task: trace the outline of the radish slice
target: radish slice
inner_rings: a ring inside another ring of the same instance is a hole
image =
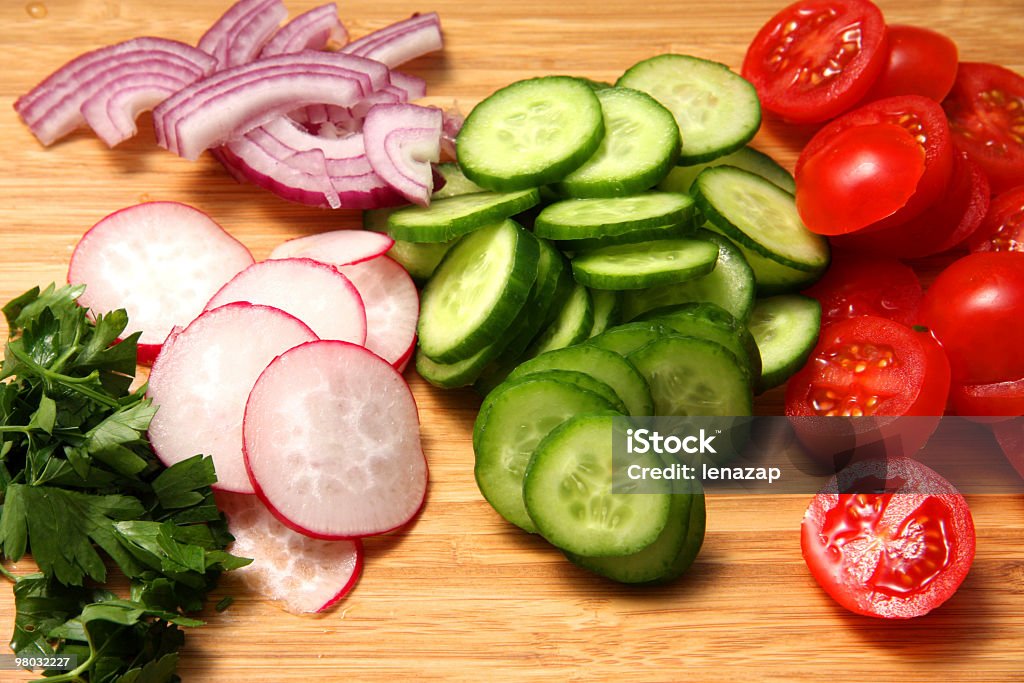
[[[442,49],[443,45],[439,16],[433,12],[415,15],[407,20],[400,21],[362,37],[344,46],[341,51],[377,60],[393,68],[422,55]]]
[[[243,270],[217,292],[205,307],[209,310],[233,302],[243,301],[275,307],[301,320],[321,339],[340,340],[364,345],[366,338],[366,317],[361,297],[348,278],[334,268],[320,262],[303,258],[290,258],[257,263]]]
[[[367,113],[363,125],[363,131],[367,157],[374,170],[387,182],[411,202],[422,205],[428,205],[433,186],[433,176],[431,162],[439,162],[443,114],[440,109],[400,103],[396,104],[380,104],[371,108]]]
[[[253,594],[280,602],[286,611],[296,614],[323,612],[340,601],[355,585],[362,570],[363,550],[360,540],[342,540],[330,541],[311,538],[291,530],[275,518],[258,498],[252,495],[218,492],[216,500],[219,509],[227,515],[230,532],[235,539],[229,550],[238,556],[255,558],[251,564],[233,571]]]
[[[338,266],[360,263],[384,255],[394,243],[393,239],[386,234],[360,230],[347,229],[332,231],[291,239],[277,246],[269,255],[268,259],[282,259],[299,257],[312,258],[324,263]]]
[[[246,408],[243,429],[245,464],[258,496],[281,522],[303,534],[322,539],[355,538],[394,530],[411,520],[423,504],[427,483],[427,465],[421,446],[416,403],[402,376],[390,365],[363,347],[336,341],[317,341],[293,348],[271,362],[252,388]]]
[[[140,359],[153,358],[174,326],[189,324],[222,285],[254,262],[251,253],[208,216],[195,208],[176,202],[150,202],[126,208],[107,216],[85,233],[72,254],[68,276],[69,283],[87,285],[79,303],[100,315],[124,307],[130,320],[124,334],[140,331],[139,348]]]
[[[168,466],[199,453],[209,454],[213,459],[218,480],[214,488],[250,494],[254,490],[245,471],[242,453],[242,424],[247,397],[260,374],[275,357],[300,344],[317,339],[315,334],[297,318],[275,308],[245,303],[232,303],[203,313],[169,341],[155,361],[150,375],[147,395],[159,409],[150,424],[148,435],[154,451],[163,463]]]
[[[293,18],[290,22],[280,29],[262,49],[260,56],[264,57],[296,52],[306,49],[323,50],[332,42],[340,46],[348,41],[347,31],[339,19],[336,4],[332,2],[315,8]]]

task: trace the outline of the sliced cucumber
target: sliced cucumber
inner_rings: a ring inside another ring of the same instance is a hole
[[[547,352],[525,362],[509,374],[508,380],[550,370],[568,370],[587,374],[608,385],[622,401],[629,415],[644,416],[651,415],[653,410],[653,401],[645,380],[632,365],[617,353],[592,345],[582,344]]]
[[[681,143],[678,127],[671,113],[648,94],[627,88],[607,88],[596,91],[603,110],[605,135],[595,154],[580,167],[564,178],[557,186],[558,191],[569,197],[612,197],[629,195],[649,189],[661,180],[674,166],[679,155]]]
[[[551,350],[567,347],[586,340],[593,325],[593,306],[590,294],[586,287],[577,283],[572,289],[556,317],[537,337],[523,355],[523,359],[531,358]]]
[[[386,254],[392,258],[405,268],[414,279],[421,284],[426,282],[433,274],[449,250],[457,243],[460,237],[447,242],[429,243],[418,243],[396,240]]]
[[[745,247],[741,244],[737,244],[751,268],[755,277],[758,296],[762,297],[795,292],[805,289],[821,278],[827,269],[808,271],[795,269],[763,256],[755,251]],[[708,227],[715,229],[709,222]]]
[[[410,242],[423,243],[445,242],[519,213],[539,203],[539,195],[536,189],[514,192],[486,192],[458,195],[437,200],[425,207],[412,205],[393,211],[387,217],[387,232],[394,238]]]
[[[679,163],[688,165],[703,162],[723,155],[742,147],[754,137],[761,123],[761,109],[756,91],[750,83],[730,70],[726,65],[686,55],[664,54],[641,61],[626,71],[615,84],[648,92],[675,116],[683,142]]]
[[[631,320],[650,310],[683,303],[696,302],[708,302],[716,304],[730,313],[740,322],[745,322],[752,309],[756,293],[754,274],[741,252],[729,239],[709,230],[697,230],[695,237],[715,242],[720,250],[714,271],[707,275],[687,282],[625,292],[623,300],[623,319]]]
[[[700,164],[685,166],[675,166],[656,188],[671,192],[690,192],[694,180],[705,168],[724,165],[734,166],[760,175],[791,194],[795,194],[795,181],[791,173],[766,154],[748,145],[740,148],[731,153]]]
[[[560,181],[593,155],[604,136],[602,108],[594,90],[584,81],[566,76],[547,76],[516,82],[495,92],[475,107],[467,117],[456,140],[458,158],[465,175],[480,186],[497,191],[523,190]]]
[[[455,196],[482,192],[486,190],[467,178],[459,165],[453,162],[440,163],[434,167],[436,171],[445,181],[443,185],[432,193],[431,197],[432,201]]]
[[[738,244],[769,260],[796,270],[811,273],[821,273],[827,266],[830,258],[827,240],[823,237],[810,232],[804,225],[797,212],[794,196],[757,174],[730,166],[719,166],[703,170],[694,183],[695,198],[703,215],[720,232]]]
[[[659,229],[666,226],[687,224],[694,214],[694,201],[689,195],[675,193],[647,192],[626,197],[595,199],[573,199],[557,202],[546,207],[538,214],[534,224],[534,232],[539,236],[557,240],[576,240],[588,238],[607,238],[646,229]]]
[[[690,219],[682,223],[673,223],[637,229],[617,235],[597,238],[587,238],[558,241],[565,250],[576,254],[611,246],[644,242],[692,237],[694,232],[694,220]]]
[[[622,300],[619,292],[612,290],[590,290],[593,307],[594,322],[588,337],[593,337],[620,323],[622,314]]]
[[[469,358],[452,363],[440,363],[431,359],[418,348],[415,355],[415,367],[420,376],[433,385],[444,388],[453,388],[471,385],[477,380],[484,368],[500,354],[503,348],[499,342],[485,347]]]
[[[537,275],[539,248],[537,241],[512,220],[506,220],[475,232],[463,238],[448,253],[423,291],[418,329],[419,346],[423,353],[438,362],[451,363],[470,358],[508,330],[524,305]]]
[[[759,300],[755,306],[749,322],[750,331],[759,348],[763,363],[762,373],[758,388],[759,393],[781,385],[805,363],[817,342],[820,330],[821,310],[819,301],[802,295],[781,295]]]
[[[616,326],[588,340],[587,343],[619,354],[626,357],[634,351],[662,337],[672,333],[672,329],[657,321],[649,321],[645,322],[633,322]]]
[[[572,259],[572,268],[576,280],[591,288],[613,290],[641,289],[658,285],[685,282],[708,274],[714,269],[719,250],[718,245],[708,241],[688,239],[676,239],[612,246],[589,251]]]
[[[613,475],[613,444],[614,416],[606,414],[589,415],[579,414],[550,433],[538,446],[529,464],[524,480],[522,493],[526,508],[537,529],[545,539],[567,552],[588,557],[626,556],[635,553],[654,543],[668,522],[671,505],[670,487],[662,485],[657,493],[612,493]],[[661,466],[655,455],[637,459],[642,466]]]
[[[563,422],[578,414],[614,410],[613,405],[600,396],[566,380],[566,376],[580,374],[561,371],[552,373],[538,373],[504,384],[485,399],[474,426],[475,476],[481,493],[502,517],[532,534],[536,529],[526,510],[523,498],[524,475],[533,452],[544,437]]]
[[[670,335],[654,341],[630,354],[628,358],[647,380],[655,403],[655,414],[662,416],[746,416],[752,414],[752,394],[749,372],[733,353],[720,345],[710,341],[677,335]]]

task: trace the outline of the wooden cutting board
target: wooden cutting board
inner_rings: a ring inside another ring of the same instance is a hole
[[[473,481],[470,431],[479,400],[469,391],[439,392],[409,373],[420,411],[432,479],[427,503],[419,520],[401,533],[366,541],[366,568],[357,589],[331,612],[319,617],[292,617],[226,579],[217,594],[235,594],[235,605],[189,634],[180,671],[186,682],[439,679],[499,680],[635,678],[649,680],[796,680],[840,677],[858,680],[1020,680],[1024,673],[1024,501],[1021,496],[973,496],[970,500],[978,530],[977,561],[959,593],[934,614],[905,624],[854,617],[832,602],[812,581],[800,556],[798,527],[809,496],[713,496],[708,501],[708,540],[690,575],[670,587],[634,589],[612,585],[571,566],[557,551],[503,523],[482,499]],[[179,200],[204,209],[262,258],[285,238],[359,224],[357,213],[320,211],[292,205],[230,179],[209,156],[191,164],[155,147],[147,116],[138,137],[111,151],[88,133],[79,133],[47,150],[37,144],[10,108],[15,98],[63,63],[84,51],[139,35],[160,35],[194,43],[228,3],[204,0],[5,0],[0,7],[0,296],[4,301],[34,285],[64,280],[71,250],[85,229],[114,209],[147,200]],[[439,10],[448,42],[444,52],[418,61],[407,69],[428,79],[432,103],[468,110],[492,90],[523,77],[562,72],[610,81],[635,62],[666,50],[711,58],[739,68],[747,42],[783,1],[652,0],[609,4],[576,0],[472,3],[444,0],[422,6],[391,0],[343,0],[340,14],[355,37],[417,11]],[[964,60],[993,61],[1024,72],[1022,0],[888,0],[880,3],[890,22],[926,25],[955,38]],[[791,168],[805,134],[768,119],[755,143]],[[10,589],[0,587],[0,638],[7,639],[14,619]],[[758,412],[778,412],[781,402],[777,392],[759,400]],[[286,0],[293,14],[313,7],[313,0]],[[29,680],[28,676],[3,671],[2,680]]]

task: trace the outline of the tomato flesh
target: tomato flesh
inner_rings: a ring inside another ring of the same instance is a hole
[[[796,205],[803,222],[813,232],[825,235],[836,235],[856,231],[891,215],[903,207],[914,193],[925,170],[925,154],[914,136],[902,126],[892,123],[875,123],[848,128],[839,132],[801,166],[796,177]]]
[[[751,43],[744,60],[741,74],[757,88],[763,107],[789,120],[804,123],[825,121],[848,109],[864,97],[884,65],[887,54],[885,21],[879,8],[868,0],[800,0],[780,11],[762,27]]]
[[[1019,184],[1024,176],[1024,78],[1010,70],[994,64],[964,62],[959,65],[956,81],[943,106],[949,119],[953,138],[956,145],[982,166],[989,178],[993,192],[1000,193]]]
[[[951,388],[950,401],[953,411],[959,416],[1024,416],[1024,378],[1013,381],[986,384],[957,384]]]
[[[910,267],[894,259],[879,258],[837,251],[833,253],[832,261],[828,270],[822,278],[803,293],[818,300],[821,305],[823,328],[841,320],[863,315],[873,315],[891,319],[906,325],[912,325],[916,320],[918,307],[923,296],[923,290],[916,274]]]
[[[967,575],[975,553],[975,528],[966,501],[946,479],[920,463],[906,458],[859,462],[851,468],[858,481],[848,490],[840,492],[835,478],[813,499],[805,515],[801,531],[802,552],[814,578],[838,603],[858,614],[887,618],[911,618],[928,613],[951,597]],[[884,485],[885,493],[865,492],[860,489],[875,487],[879,481]]]
[[[929,29],[915,26],[889,24],[888,29],[888,53],[884,68],[865,99],[869,101],[902,95],[919,95],[940,102],[948,95],[956,78],[958,63],[958,50],[955,43],[945,35]]]
[[[994,198],[982,225],[970,242],[971,251],[1024,251],[1024,185],[1020,185],[1006,191]]]
[[[1024,377],[1024,327],[1021,323],[1021,313],[1024,309],[1024,253],[1015,251],[998,251],[969,254],[955,261],[939,274],[925,293],[920,310],[920,323],[931,329],[945,350],[951,366],[953,381],[958,384],[987,384],[1014,380]]]

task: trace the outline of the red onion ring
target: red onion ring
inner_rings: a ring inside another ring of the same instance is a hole
[[[260,57],[266,57],[297,52],[307,49],[323,50],[332,42],[340,46],[348,42],[348,33],[338,16],[336,4],[332,2],[312,9],[294,18],[277,32],[263,48]]]

